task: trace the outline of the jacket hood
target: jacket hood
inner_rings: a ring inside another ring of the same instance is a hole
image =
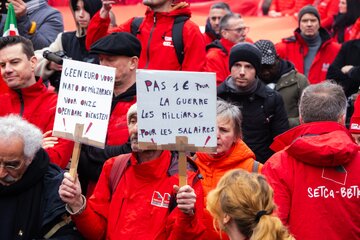
[[[184,2],[181,2],[171,7],[173,8],[168,12],[155,12],[149,8],[147,8],[145,15],[154,16],[165,16],[174,17],[182,15],[182,16],[186,16],[191,17],[191,10],[188,4]]]
[[[205,33],[208,35],[213,39],[219,39],[221,38],[220,34],[216,34],[216,33],[213,29],[210,23],[209,17],[208,19],[207,17],[205,28]]]
[[[292,129],[282,134],[275,138],[273,144],[269,147],[275,151],[285,150],[288,154],[299,161],[316,166],[329,167],[336,166],[347,163],[353,159],[360,149],[353,139],[351,135],[343,125],[335,122],[315,122],[311,123],[306,123]]]
[[[282,75],[286,74],[292,70],[296,69],[295,68],[293,64],[289,61],[282,59],[280,59],[280,69],[279,73],[280,73],[279,79]]]

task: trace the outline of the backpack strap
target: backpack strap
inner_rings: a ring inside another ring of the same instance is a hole
[[[121,178],[125,171],[125,170],[129,164],[131,155],[131,153],[127,154],[122,154],[116,157],[113,165],[111,171],[109,179],[109,187],[111,195],[115,192],[117,186]]]
[[[252,173],[258,173],[260,163],[258,161],[254,160],[252,171]]]
[[[172,38],[173,44],[175,49],[179,64],[182,65],[184,58],[184,52],[183,33],[183,29],[185,22],[190,18],[187,16],[176,16],[174,22],[172,29]]]
[[[132,33],[135,37],[139,32],[139,28],[144,18],[145,17],[134,17],[133,21],[131,23],[131,35]]]

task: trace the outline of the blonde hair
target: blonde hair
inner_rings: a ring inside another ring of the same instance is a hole
[[[214,219],[214,228],[227,229],[222,225],[221,220],[226,213],[235,223],[239,231],[245,236],[251,240],[274,240],[293,239],[287,230],[285,226],[281,223],[280,219],[272,214],[276,207],[273,200],[273,190],[262,175],[248,172],[240,169],[236,169],[227,172],[220,180],[217,186],[214,190],[210,191],[207,197],[207,208]]]

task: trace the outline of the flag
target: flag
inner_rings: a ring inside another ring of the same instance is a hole
[[[19,35],[17,27],[16,15],[15,14],[14,8],[12,3],[10,3],[9,2],[7,15],[4,27],[3,36],[3,37],[8,36],[12,36]]]

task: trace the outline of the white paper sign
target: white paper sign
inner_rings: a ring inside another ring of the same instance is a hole
[[[113,93],[115,74],[115,68],[97,65],[68,59],[64,59],[58,96],[57,106],[53,132],[54,136],[62,137],[98,147],[104,147],[107,133],[108,122],[110,117],[110,111]],[[78,130],[75,133],[76,125]]]
[[[138,135],[139,147],[143,149],[158,149],[181,150],[191,151],[198,150],[209,152],[215,152],[217,143],[216,134],[216,86],[215,73],[174,71],[137,70],[137,88],[138,120]],[[178,137],[185,137],[185,142],[179,143]],[[184,148],[183,144],[188,145]]]

